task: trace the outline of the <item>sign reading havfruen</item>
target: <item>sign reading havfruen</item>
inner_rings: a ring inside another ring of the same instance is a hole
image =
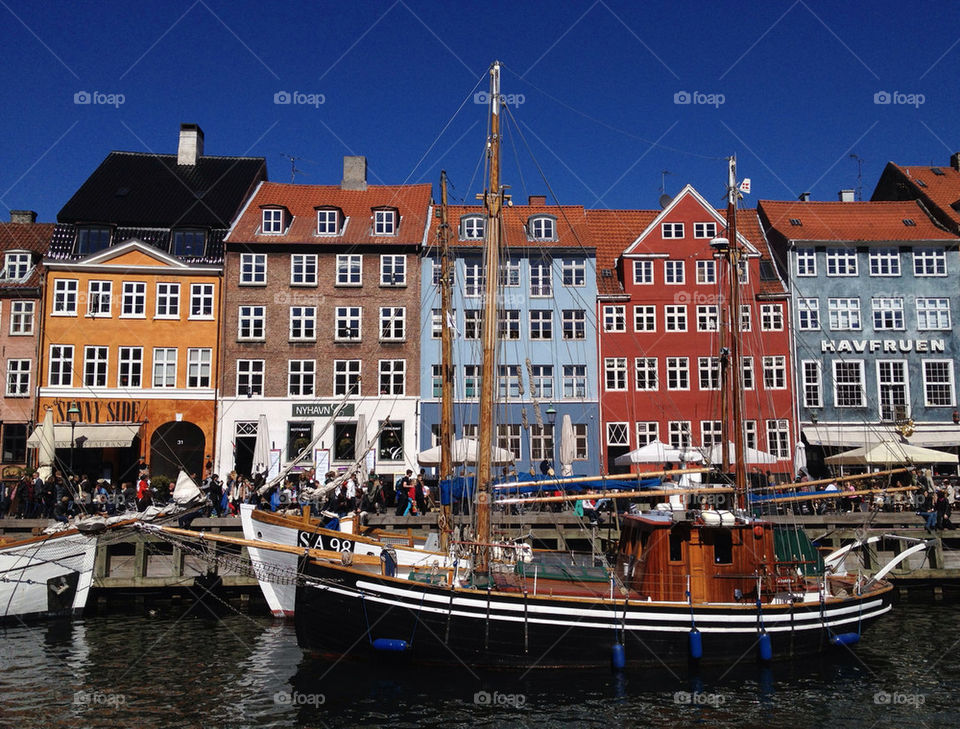
[[[907,353],[911,352],[924,353],[945,353],[945,344],[943,339],[927,340],[915,340],[906,339],[900,340],[821,340],[821,353],[877,353]]]
[[[292,417],[332,417],[339,407],[338,416],[350,417],[354,415],[355,409],[354,404],[346,404],[341,406],[336,403],[294,403],[292,406]]]

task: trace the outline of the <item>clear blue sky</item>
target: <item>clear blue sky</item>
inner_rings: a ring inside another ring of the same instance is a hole
[[[950,152],[960,151],[957,129],[960,7],[953,3],[719,2],[416,2],[412,1],[274,3],[216,0],[119,3],[0,0],[3,59],[0,216],[11,208],[35,209],[48,222],[111,149],[174,153],[179,122],[199,122],[210,154],[265,156],[271,180],[290,181],[289,154],[298,158],[298,183],[339,183],[343,154],[366,154],[372,183],[435,182],[445,166],[459,198],[472,200],[481,183],[475,174],[484,144],[486,109],[473,103],[472,92],[486,88],[485,72],[495,57],[504,63],[503,93],[516,94],[515,123],[508,132],[504,176],[518,200],[547,190],[525,145],[529,146],[560,201],[595,207],[656,207],[664,169],[668,194],[689,183],[721,205],[727,154],[738,154],[740,177],[752,177],[753,191],[745,206],[763,198],[790,199],[809,189],[815,199],[835,199],[838,189],[856,186],[857,166],[850,153],[862,157],[864,198],[869,196],[885,162],[947,164]],[[279,91],[323,95],[321,105],[273,103]],[[74,104],[74,95],[99,91],[102,103]],[[678,92],[700,92],[699,103],[675,104]],[[873,103],[876,92],[901,93],[888,104]],[[110,106],[110,94],[123,94],[123,104]]]

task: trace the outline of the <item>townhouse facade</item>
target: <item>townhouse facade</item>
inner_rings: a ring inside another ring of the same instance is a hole
[[[727,264],[714,253],[709,241],[726,233],[727,220],[688,184],[660,211],[587,211],[600,250],[598,311],[604,465],[608,472],[629,470],[615,465],[615,458],[657,439],[676,448],[705,448],[722,443],[724,435],[722,399],[731,395],[721,376],[723,350],[730,347],[725,313],[729,294]],[[793,444],[798,436],[795,421],[789,329],[790,315],[785,286],[775,270],[754,210],[738,211],[738,242],[743,253],[739,276],[741,295],[741,370],[744,389],[744,445],[774,455],[776,463],[762,465],[762,469],[785,475],[792,471]]]
[[[431,215],[431,185],[368,186],[364,157],[346,157],[341,185],[260,184],[226,238],[224,277],[225,302],[222,326],[223,356],[220,385],[220,422],[216,461],[221,472],[251,473],[260,415],[265,416],[273,472],[294,459],[315,442],[300,469],[323,472],[350,467],[371,446],[367,462],[370,470],[392,477],[416,466],[420,357],[420,255]]]
[[[43,258],[47,251],[54,226],[49,224],[36,223],[36,212],[15,209],[11,214],[9,223],[0,223],[0,254],[3,258],[0,276],[0,349],[3,357],[4,385],[0,406],[0,478],[15,477],[28,463],[27,441],[34,425],[38,363],[38,348],[42,310]]]
[[[560,440],[564,416],[569,416],[573,429],[573,472],[578,475],[597,474],[600,466],[596,320],[594,314],[596,295],[596,251],[582,206],[549,206],[543,196],[530,196],[527,205],[513,205],[504,209],[500,281],[501,285],[496,422],[497,445],[512,452],[518,473],[539,472],[549,466],[560,474]],[[454,329],[455,437],[477,437],[482,347],[481,342],[485,276],[483,258],[485,214],[478,206],[449,206],[448,217],[451,231],[450,252],[453,261],[452,318],[445,323],[440,310],[440,255],[437,246],[438,224],[435,220],[430,247],[422,258],[421,288],[423,337],[420,358],[421,440],[425,449],[438,444],[440,417],[441,326],[450,326]]]
[[[223,241],[231,220],[258,183],[267,177],[264,158],[203,155],[204,132],[194,123],[181,125],[177,155],[111,152],[60,211],[45,264],[48,271],[44,296],[37,418],[42,420],[48,407],[53,411],[58,462],[73,464],[75,471],[122,481],[135,480],[139,466],[148,465],[152,473],[175,478],[180,468],[201,477],[215,437]]]
[[[901,438],[917,446],[960,446],[956,388],[956,361],[960,348],[952,323],[960,276],[959,237],[944,228],[920,202],[847,202],[759,202],[760,217],[781,271],[790,280],[791,304],[795,312],[795,361],[800,422],[805,441],[827,452]]]

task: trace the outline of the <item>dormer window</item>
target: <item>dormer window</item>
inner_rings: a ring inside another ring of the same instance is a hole
[[[31,263],[31,256],[29,252],[7,252],[4,257],[4,264],[1,278],[6,281],[18,281],[24,279],[32,268]]]
[[[551,241],[556,239],[556,223],[555,218],[548,216],[537,216],[529,218],[528,225],[528,231],[530,236],[533,240],[546,241]]]
[[[342,214],[340,210],[336,208],[317,208],[317,235],[325,236],[326,235],[332,236],[340,234]]]
[[[484,217],[480,215],[469,215],[461,218],[460,225],[460,238],[463,240],[480,240],[484,239],[485,223]]]
[[[193,258],[203,258],[205,247],[205,230],[176,230],[172,232],[171,254],[178,257]]]
[[[109,247],[111,236],[111,229],[108,227],[85,226],[77,228],[77,233],[75,247],[75,254],[82,256],[93,254]]]
[[[397,211],[394,209],[380,209],[374,211],[374,236],[391,236],[396,234],[397,222]]]
[[[287,225],[287,217],[286,210],[281,207],[262,208],[262,218],[261,233],[267,235],[276,235],[283,234]]]

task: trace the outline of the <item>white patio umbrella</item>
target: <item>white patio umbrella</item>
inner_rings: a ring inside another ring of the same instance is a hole
[[[479,441],[469,438],[455,440],[452,452],[452,459],[455,464],[476,464]],[[435,466],[440,464],[440,447],[439,445],[419,453],[417,459],[419,464],[423,466]],[[511,451],[494,446],[492,450],[492,463],[497,464],[507,464],[515,462]]]
[[[739,450],[739,457],[743,458],[747,464],[755,465],[760,464],[773,464],[777,463],[777,457],[767,452],[752,448],[744,447]],[[715,464],[722,462],[723,453],[721,444],[718,443],[707,449],[704,455],[708,461]],[[728,461],[732,462],[734,458],[734,445],[731,441],[727,441],[726,445],[727,449]]]
[[[252,470],[254,474],[258,473],[262,473],[266,474],[269,470],[270,462],[270,442],[266,415],[261,413],[258,420],[257,431],[253,453]]]
[[[802,473],[807,473],[807,463],[806,448],[803,441],[799,441],[795,444],[794,453],[794,475]]]
[[[958,456],[938,450],[919,447],[904,443],[886,441],[870,446],[865,446],[831,456],[826,458],[825,463],[833,465],[883,465],[908,464],[958,463]]]
[[[180,469],[173,494],[173,501],[179,505],[184,505],[202,498],[202,494],[196,483],[190,477],[185,471]]]
[[[562,420],[560,439],[560,445],[559,460],[561,468],[561,476],[567,477],[573,475],[573,469],[572,464],[576,454],[576,439],[571,418],[569,414],[564,414]]]
[[[47,407],[45,412],[44,419],[40,427],[38,454],[38,469],[41,477],[45,482],[52,477],[54,462],[55,464],[55,438],[53,416],[52,408]]]
[[[639,448],[615,458],[615,465],[621,466],[642,463],[657,463],[662,464],[672,462],[700,462],[704,459],[700,453],[692,449],[678,449],[655,439]]]

